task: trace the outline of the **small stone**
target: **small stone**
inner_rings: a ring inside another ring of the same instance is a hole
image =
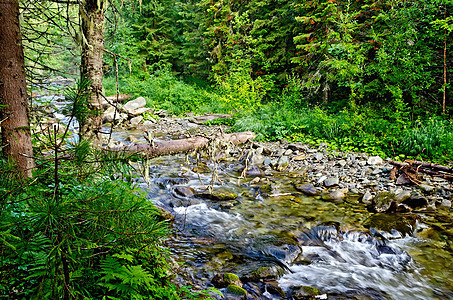
[[[371,204],[373,199],[373,196],[369,190],[367,190],[363,196],[362,199],[362,203],[366,204],[367,205]]]
[[[379,165],[383,164],[383,161],[381,157],[377,156],[371,156],[373,157],[369,157],[367,161],[368,165]]]
[[[281,172],[286,170],[288,168],[289,160],[288,156],[283,156],[279,158],[277,165],[277,171]]]
[[[130,121],[131,126],[133,127],[137,127],[139,124],[139,123],[143,121],[143,117],[142,116],[139,116],[132,118]]]
[[[409,184],[410,182],[406,177],[404,174],[401,174],[397,179],[396,184],[398,185],[402,185]]]
[[[432,186],[425,184],[420,184],[419,187],[421,190],[427,193],[431,194],[435,192],[436,192],[436,188],[433,186]]]
[[[235,200],[238,196],[236,193],[227,191],[222,189],[216,189],[211,191],[212,192],[206,191],[200,192],[195,194],[196,197],[201,198],[207,198],[216,201],[222,201]]]
[[[325,180],[324,179],[324,183],[323,181],[325,187],[331,187],[339,184],[339,179],[336,175],[335,177],[330,177]]]
[[[292,154],[294,152],[290,149],[287,149],[284,153],[285,156],[288,156]]]
[[[396,205],[395,196],[393,193],[387,192],[380,192],[373,198],[372,202],[369,206],[368,209],[372,212],[382,213],[383,212],[387,212],[391,210],[395,207],[396,210]]]
[[[441,203],[440,204],[440,208],[449,209],[450,209],[452,205],[451,201],[446,199],[442,199]]]
[[[268,166],[269,166],[273,163],[272,162],[270,158],[265,158],[263,162],[263,165]]]
[[[292,156],[292,160],[297,161],[302,161],[306,159],[306,155],[302,154],[298,155],[297,155],[293,157]]]
[[[336,163],[340,166],[343,167],[347,164],[346,160],[342,159],[343,160],[340,160]]]
[[[323,182],[327,179],[327,176],[323,175],[325,176],[321,176],[317,181],[317,184],[319,184]]]
[[[324,157],[325,156],[321,153],[317,152],[317,153],[312,154],[312,159],[316,161],[319,161],[323,159]]]

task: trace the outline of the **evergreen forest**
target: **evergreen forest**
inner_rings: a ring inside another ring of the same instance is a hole
[[[13,299],[220,299],[218,290],[174,282],[174,261],[166,243],[172,233],[171,222],[135,183],[142,174],[139,165],[148,163],[149,157],[125,151],[106,151],[99,136],[103,129],[101,99],[127,95],[132,99],[144,97],[147,108],[172,116],[227,114],[232,117],[212,120],[203,125],[227,125],[229,132],[253,131],[257,142],[301,143],[313,146],[324,145],[331,151],[361,153],[399,161],[414,160],[452,167],[453,152],[453,0],[105,0],[4,0],[0,5],[0,151],[0,298]],[[41,117],[53,109],[55,97],[63,97],[67,103],[63,110],[70,123],[77,119],[80,129],[73,137],[69,127]],[[143,119],[159,123],[161,117],[147,111]],[[450,228],[443,241],[448,240],[448,252],[453,252]]]

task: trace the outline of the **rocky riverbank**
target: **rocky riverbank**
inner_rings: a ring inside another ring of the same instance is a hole
[[[404,173],[391,179],[390,173],[394,167],[390,164],[388,159],[361,153],[348,153],[330,150],[325,143],[315,147],[300,143],[289,143],[285,141],[280,142],[254,143],[243,154],[242,161],[246,157],[248,167],[254,166],[258,169],[250,170],[246,174],[260,177],[261,173],[270,176],[276,172],[292,173],[305,179],[303,183],[300,179],[296,187],[300,191],[309,195],[318,196],[327,201],[339,202],[352,199],[367,204],[370,211],[377,212],[407,212],[414,209],[420,210],[451,209],[452,185],[443,178],[420,175],[420,185],[415,185],[406,179]],[[170,115],[164,111],[155,111],[145,108],[145,100],[139,97],[123,106],[119,112],[115,112],[116,107],[109,107],[104,115],[104,120],[107,124],[116,123],[119,128],[138,130],[139,135],[142,132],[151,132],[152,136],[164,139],[188,137],[197,134],[201,134],[209,136],[219,132],[228,130],[228,126],[204,126],[206,122],[221,118],[229,118],[231,115],[209,114],[198,116],[188,113],[185,117],[179,118]],[[137,134],[126,137],[127,142],[139,143],[145,141]],[[111,146],[117,146],[120,141],[113,141]],[[113,120],[117,113],[119,119]]]

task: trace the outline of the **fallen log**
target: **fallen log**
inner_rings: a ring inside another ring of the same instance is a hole
[[[447,180],[448,181],[453,182],[453,168],[446,166],[438,165],[424,162],[408,160],[404,162],[389,161],[389,163],[400,169],[405,175],[410,177],[419,173],[424,173],[430,175],[434,177],[439,177]]]
[[[160,156],[186,152],[200,149],[207,145],[212,138],[219,138],[237,145],[245,143],[251,140],[255,137],[254,133],[250,131],[234,133],[221,135],[210,138],[200,136],[189,138],[176,140],[158,141],[148,144],[133,144],[128,146],[111,148],[104,148],[108,151],[122,151],[128,153],[138,153],[146,155],[149,157],[156,157]]]

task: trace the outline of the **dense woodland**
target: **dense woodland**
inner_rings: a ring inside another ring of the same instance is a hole
[[[0,162],[0,297],[35,298],[150,299],[202,298],[208,292],[175,286],[169,279],[167,254],[161,246],[168,229],[155,207],[143,198],[131,185],[133,169],[126,162],[141,159],[124,153],[105,153],[94,146],[99,143],[97,135],[101,126],[99,101],[103,96],[123,93],[146,97],[148,107],[166,110],[173,114],[216,112],[233,113],[233,119],[220,121],[232,126],[231,131],[252,130],[259,140],[286,140],[317,144],[325,142],[333,149],[370,153],[399,160],[414,158],[450,164],[453,152],[453,95],[451,82],[453,55],[453,0],[324,0],[314,1],[258,0],[143,0],[139,1],[113,0],[9,0],[0,3],[0,87],[2,140]],[[56,93],[48,83],[57,76],[79,79],[77,85],[64,91],[66,99],[73,102],[67,113],[81,123],[80,142],[69,146],[64,142],[68,132],[50,128],[40,131],[29,124],[28,117],[33,117],[32,95],[36,93]]]

